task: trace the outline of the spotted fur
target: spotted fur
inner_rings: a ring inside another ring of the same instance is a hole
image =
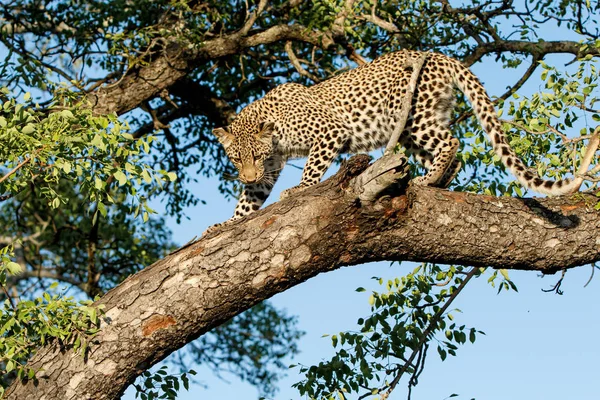
[[[310,87],[291,83],[280,85],[242,110],[230,126],[213,130],[223,145],[229,157],[239,172],[239,178],[245,185],[232,219],[237,219],[258,209],[266,199],[286,161],[291,158],[308,156],[300,184],[282,193],[282,198],[298,190],[318,183],[327,169],[338,154],[368,151],[384,146],[395,129],[411,71],[405,67],[407,58],[417,59],[421,53],[414,51],[401,51],[385,55],[371,62]],[[458,87],[472,104],[475,114],[490,138],[494,151],[501,157],[502,161],[524,186],[541,193],[556,195],[573,191],[578,183],[568,180],[550,181],[541,179],[528,169],[509,146],[492,103],[480,81],[460,62],[441,54],[430,53],[421,71],[406,127],[400,137],[400,142],[427,170],[426,175],[412,179],[415,184],[447,187],[460,170],[461,164],[455,157],[460,143],[449,131],[449,122],[455,99],[454,88]]]

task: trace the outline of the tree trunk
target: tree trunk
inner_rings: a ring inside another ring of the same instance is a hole
[[[100,299],[106,308],[105,318],[85,360],[70,350],[51,345],[41,349],[29,364],[39,370],[36,382],[14,383],[7,392],[7,399],[29,400],[50,399],[117,399],[139,374],[182,346],[254,305],[318,274],[344,266],[382,260],[406,260],[530,270],[547,273],[600,260],[600,212],[593,210],[597,197],[579,194],[571,198],[524,199],[467,194],[426,187],[398,186],[393,193],[380,191],[391,183],[385,172],[394,168],[368,168],[368,156],[357,156],[344,165],[334,177],[239,221],[229,224],[168,256],[129,278]]]

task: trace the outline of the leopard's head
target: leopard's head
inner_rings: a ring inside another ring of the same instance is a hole
[[[246,122],[237,120],[228,126],[214,129],[213,133],[218,139],[223,146],[228,157],[237,169],[239,173],[239,179],[242,183],[247,184],[259,183],[264,177],[264,162],[271,154],[273,150],[273,143],[272,136],[275,126],[275,122],[256,122],[258,121]]]

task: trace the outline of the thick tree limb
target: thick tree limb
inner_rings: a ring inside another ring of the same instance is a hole
[[[153,60],[148,65],[131,69],[117,82],[111,85],[102,86],[87,96],[96,114],[107,114],[113,112],[122,114],[135,108],[141,103],[154,97],[174,84],[189,73],[192,69],[206,61],[238,53],[243,49],[279,41],[294,40],[306,42],[326,48],[334,44],[329,34],[312,31],[301,25],[287,25],[283,24],[274,26],[258,32],[246,34],[237,32],[215,38],[196,45],[189,44],[189,48],[184,48],[180,43],[172,42]]]
[[[66,348],[48,347],[41,349],[30,363],[32,367],[42,369],[37,376],[38,382],[16,383],[8,390],[8,399],[30,400],[47,399],[117,399],[136,376],[172,352],[257,303],[321,273],[344,266],[382,260],[406,260],[518,269],[551,273],[564,268],[571,268],[600,260],[600,212],[594,210],[595,197],[579,194],[571,198],[529,199],[483,196],[424,187],[409,187],[405,194],[390,193],[371,202],[360,201],[361,187],[377,184],[381,169],[369,168],[367,156],[359,156],[352,159],[331,179],[234,223],[230,224],[178,251],[131,277],[100,299],[106,306],[106,319],[85,360]]]

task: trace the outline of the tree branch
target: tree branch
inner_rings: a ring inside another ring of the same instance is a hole
[[[506,40],[498,42],[490,42],[478,45],[470,55],[462,61],[469,67],[481,59],[484,56],[488,54],[505,52],[531,54],[534,58],[541,59],[548,54],[557,54],[561,53],[572,54],[579,58],[589,54],[596,56],[600,55],[600,50],[596,48],[592,47],[582,52],[582,45],[574,41],[549,41],[535,42],[512,40]]]
[[[206,61],[239,53],[240,50],[274,42],[292,40],[307,42],[322,48],[328,48],[334,43],[329,34],[310,30],[299,24],[286,25],[282,24],[246,35],[241,32],[236,32],[206,41],[200,45],[190,44],[187,48],[181,42],[171,42],[163,49],[161,54],[153,60],[146,66],[130,69],[117,83],[99,88],[86,96],[96,114],[107,114],[113,112],[122,114],[135,108],[143,102],[156,96],[163,90],[170,87],[189,73],[192,69]]]
[[[582,194],[572,198],[523,199],[458,193],[427,187],[409,187],[403,195],[401,186],[370,203],[360,201],[356,183],[368,165],[368,156],[357,156],[343,166],[333,178],[215,231],[130,277],[102,298],[106,314],[99,333],[95,338],[86,359],[76,356],[68,349],[50,345],[40,350],[29,365],[39,370],[36,381],[17,382],[9,388],[6,398],[24,400],[45,398],[76,399],[117,399],[137,375],[182,346],[256,304],[318,274],[344,266],[382,260],[404,260],[528,270],[548,273],[600,261],[597,233],[600,229],[600,213],[592,208],[598,198]]]

